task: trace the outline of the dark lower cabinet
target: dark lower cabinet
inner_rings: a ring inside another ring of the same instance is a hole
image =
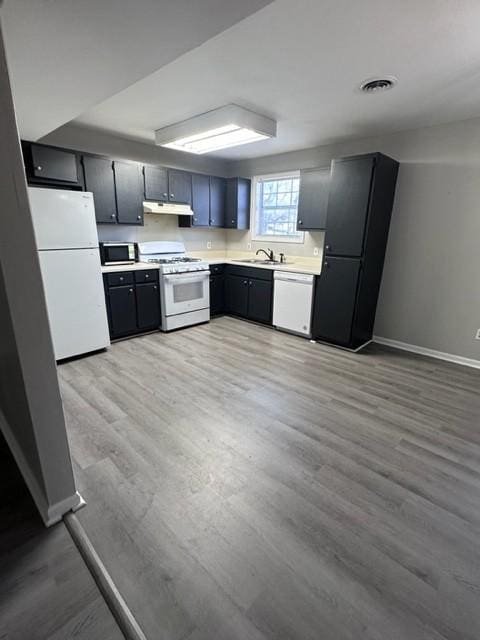
[[[154,283],[136,284],[136,291],[137,315],[137,326],[139,330],[145,330],[157,328],[161,325],[159,298],[159,293],[158,284]]]
[[[272,307],[273,283],[272,279],[273,271],[239,266],[228,265],[224,283],[225,311],[229,313],[262,323],[271,323]]]
[[[342,345],[347,345],[351,344],[353,318],[356,304],[356,298],[361,264],[359,259],[339,258],[327,258],[324,262],[321,275],[316,278],[315,296],[312,333],[315,338]]]
[[[111,339],[129,336],[149,330],[153,330],[161,327],[160,299],[158,281],[158,270],[150,270],[115,272],[104,274],[104,283]]]
[[[128,285],[126,286],[110,287],[108,291],[109,305],[109,316],[111,337],[118,337],[137,332],[137,317],[135,291],[134,285]]]
[[[221,275],[210,275],[210,312],[211,316],[222,314],[224,311],[225,304],[224,291],[224,277],[221,273]]]
[[[271,323],[272,309],[272,282],[264,280],[250,279],[249,284],[248,309],[248,318],[263,323]]]
[[[248,279],[246,278],[234,275],[225,275],[225,309],[227,313],[247,317],[248,315]]]

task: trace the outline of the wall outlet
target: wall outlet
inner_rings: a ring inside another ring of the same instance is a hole
[[[478,329],[477,330],[475,337],[478,340],[480,340],[480,328]]]
[[[319,248],[317,247],[316,246],[313,250],[313,254],[314,256],[318,256],[319,254]]]
[[[212,246],[212,245],[211,241],[207,241],[207,249],[210,250]]]
[[[252,248],[252,244],[253,243],[249,242],[247,244],[247,250],[251,250]]]

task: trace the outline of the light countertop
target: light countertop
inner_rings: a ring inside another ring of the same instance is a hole
[[[289,257],[286,264],[277,263],[275,264],[262,264],[245,262],[241,260],[254,257],[254,254],[248,254],[248,258],[239,252],[238,256],[232,252],[227,255],[220,252],[188,252],[189,256],[201,258],[209,264],[229,264],[241,266],[246,266],[254,268],[318,275],[321,273],[322,261],[321,256],[313,258],[308,258],[296,256]],[[158,269],[158,265],[147,263],[138,262],[133,264],[115,265],[102,265],[102,273],[108,273],[124,271],[132,271],[148,269]]]

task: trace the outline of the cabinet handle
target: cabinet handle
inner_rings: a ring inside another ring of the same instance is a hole
[[[119,277],[119,280],[122,282],[124,279],[124,277]]]
[[[111,214],[110,218],[111,217],[113,219],[115,219],[116,215],[115,214]]]
[[[252,284],[252,281],[249,281],[249,286],[252,286],[253,282]]]
[[[133,288],[130,288],[129,291],[131,293],[133,293]]]
[[[163,197],[166,198],[167,198],[168,194],[167,193],[163,193]]]
[[[231,223],[234,224],[235,224],[235,220],[232,220]]]
[[[153,288],[155,290],[157,290],[157,286],[155,284]]]
[[[137,220],[141,220],[141,215],[137,215]]]
[[[329,264],[327,260],[326,262],[325,260],[324,265],[326,268],[329,268]]]
[[[328,251],[331,249],[331,245],[326,244],[328,245],[325,246],[325,250]]]
[[[149,274],[145,274],[145,279],[148,279],[150,277]]]
[[[302,220],[298,220],[298,225],[302,225],[303,223],[303,221]]]
[[[244,280],[243,284],[246,285],[248,284],[248,281],[246,280]]]
[[[174,199],[175,196],[172,192],[170,195],[170,198]]]
[[[36,166],[36,170],[39,171],[43,170],[42,169],[42,166]]]

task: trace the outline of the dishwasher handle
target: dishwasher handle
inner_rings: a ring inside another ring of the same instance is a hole
[[[292,273],[278,271],[274,271],[274,280],[278,281],[291,282],[303,284],[312,286],[313,282],[314,276],[310,274]]]

